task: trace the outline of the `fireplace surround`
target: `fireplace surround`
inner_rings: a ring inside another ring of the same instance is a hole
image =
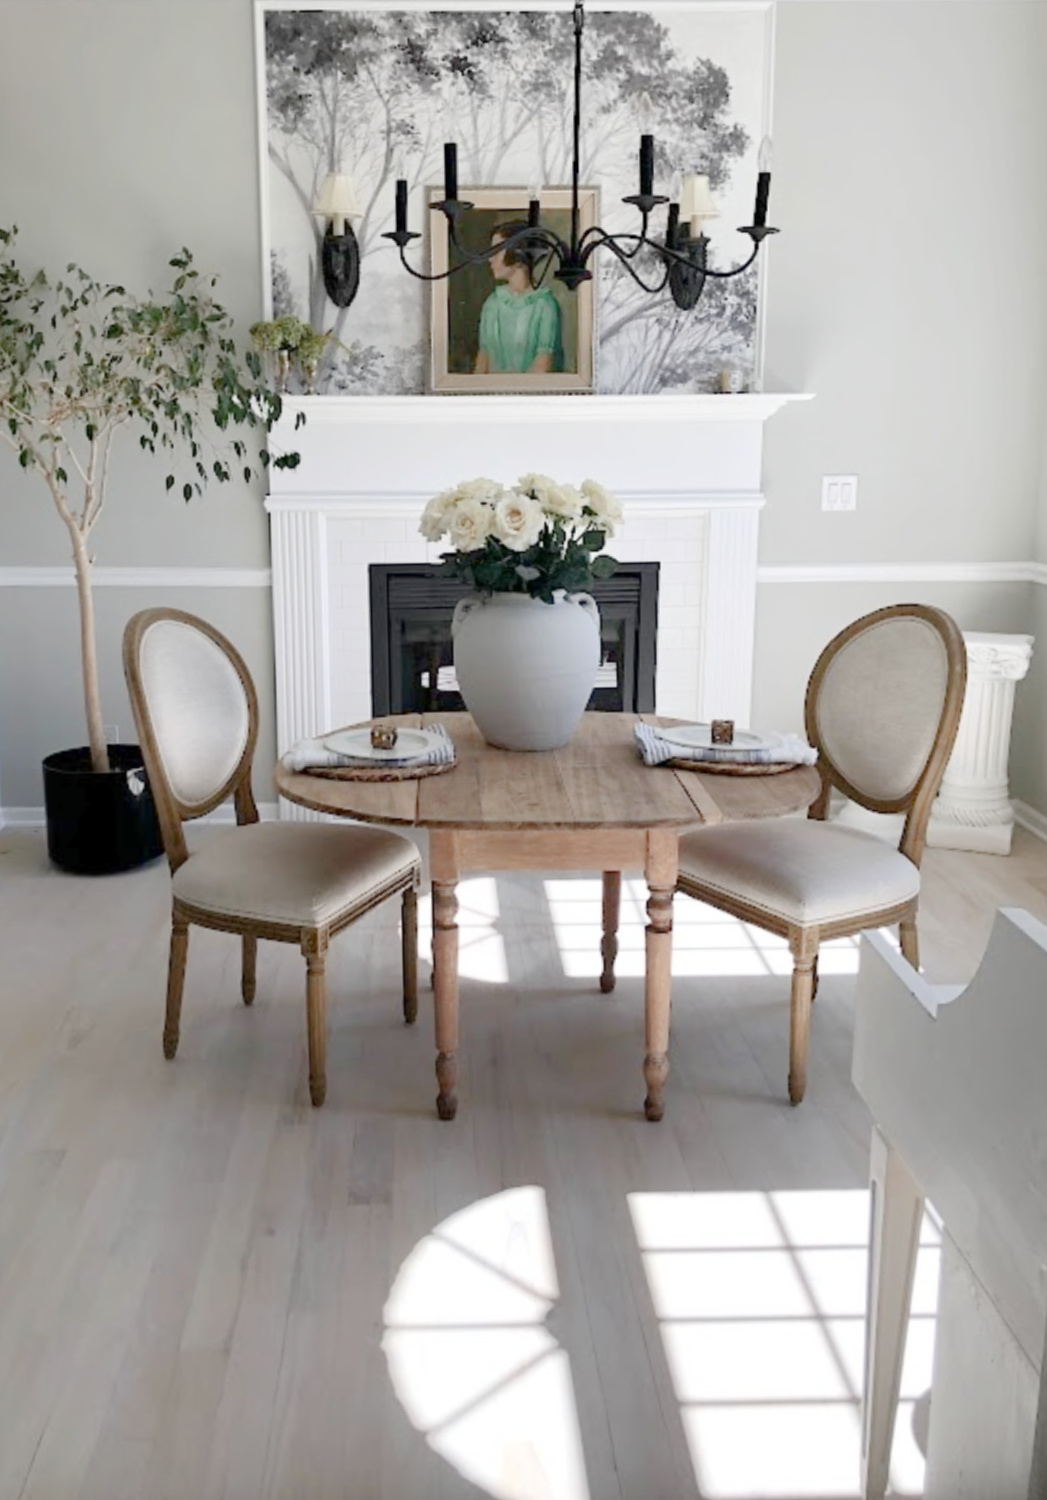
[[[756,394],[670,397],[290,397],[272,439],[273,451],[297,449],[302,460],[296,469],[269,470],[278,744],[281,753],[298,739],[372,716],[370,565],[434,564],[440,549],[424,541],[416,529],[425,501],[466,474],[486,473],[506,483],[531,470],[580,479],[590,476],[611,488],[623,502],[625,521],[610,549],[618,558],[659,565],[655,709],[681,718],[731,718],[744,725],[750,716],[763,428],[765,420],[796,396]],[[298,410],[305,412],[306,426],[294,430]]]

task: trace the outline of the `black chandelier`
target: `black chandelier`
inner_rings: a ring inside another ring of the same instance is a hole
[[[681,203],[654,193],[654,136],[641,134],[639,156],[639,192],[621,200],[640,210],[640,233],[612,235],[596,224],[580,231],[579,185],[582,52],[584,9],[582,0],[574,4],[574,76],[573,153],[569,242],[540,222],[540,201],[536,196],[529,200],[527,225],[506,235],[488,248],[477,252],[462,245],[457,232],[458,222],[474,205],[458,198],[457,147],[453,141],[444,144],[444,197],[430,207],[444,214],[458,261],[449,270],[428,276],[410,266],[404,249],[421,234],[407,229],[407,180],[396,181],[395,229],[383,235],[397,245],[404,268],[417,279],[429,282],[443,280],[469,265],[484,264],[497,254],[510,250],[533,266],[545,260],[538,284],[555,261],[554,277],[572,291],[593,276],[588,264],[598,247],[608,248],[636,283],[647,293],[657,294],[668,287],[674,303],[685,311],[695,307],[709,278],[727,279],[745,272],[754,262],[764,238],[779,231],[765,224],[771,179],[768,143],[761,147],[753,223],[738,230],[753,241],[752,253],[741,264],[729,270],[713,269],[707,262],[709,240],[702,230],[703,219],[716,215],[706,178],[691,176],[685,180]],[[654,250],[662,265],[661,277],[652,285],[633,264],[644,249]],[[669,203],[664,239],[658,240],[647,234],[652,211]]]

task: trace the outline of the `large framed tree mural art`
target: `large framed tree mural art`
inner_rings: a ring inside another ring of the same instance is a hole
[[[430,336],[432,287],[408,274],[386,233],[394,227],[396,179],[408,180],[410,226],[426,231],[405,253],[417,271],[430,270],[428,205],[443,179],[443,142],[457,141],[460,197],[507,187],[530,195],[564,189],[571,179],[573,84],[571,0],[354,0],[316,0],[309,8],[286,0],[257,0],[263,227],[268,317],[292,315],[329,334],[314,390],[323,394],[425,394],[433,388]],[[753,245],[734,226],[751,224],[758,151],[768,129],[774,6],[761,0],[588,0],[585,14],[580,179],[598,192],[600,224],[612,234],[637,231],[638,213],[620,199],[635,192],[640,129],[655,138],[655,192],[675,195],[683,173],[707,173],[721,216],[707,227],[710,266],[728,269],[747,259]],[[766,248],[753,267],[731,280],[709,280],[696,308],[681,311],[666,292],[654,296],[640,289],[608,250],[593,258],[594,390],[605,393],[672,394],[713,390],[726,369],[750,387],[759,381],[760,281]],[[351,176],[359,211],[354,227],[360,253],[360,286],[350,306],[337,307],[326,294],[321,260],[325,224],[312,211],[329,172]],[[664,207],[651,221],[656,238],[662,234]]]

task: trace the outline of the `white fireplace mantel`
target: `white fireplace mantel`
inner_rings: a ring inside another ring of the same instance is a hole
[[[371,714],[368,567],[373,562],[435,561],[440,549],[424,542],[416,528],[428,497],[463,478],[485,474],[508,483],[527,470],[545,472],[576,483],[589,475],[620,495],[626,518],[612,550],[623,560],[660,562],[656,700],[660,713],[749,720],[764,422],[782,407],[807,395],[760,393],[747,395],[288,398],[270,444],[273,452],[299,451],[298,467],[269,469],[279,750],[302,738]]]
[[[788,403],[811,400],[812,393],[761,392],[740,394],[624,395],[519,395],[478,396],[462,395],[352,397],[348,396],[284,397],[284,409],[290,416],[303,411],[309,423],[367,427],[374,424],[434,424],[487,422],[512,423],[575,424],[580,420],[594,423],[708,421],[764,421]]]

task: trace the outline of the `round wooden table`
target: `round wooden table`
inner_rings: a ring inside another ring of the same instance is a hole
[[[779,815],[805,810],[819,793],[820,777],[812,766],[771,775],[737,776],[645,767],[632,736],[638,716],[652,723],[677,723],[645,714],[587,713],[569,744],[560,750],[534,753],[501,750],[486,744],[468,713],[389,716],[380,722],[406,727],[443,723],[455,744],[458,765],[446,774],[381,784],[290,772],[278,763],[275,778],[280,795],[307,808],[368,822],[428,829],[433,897],[433,973],[439,1118],[453,1120],[457,1109],[458,991],[457,881],[462,873],[522,869],[604,872],[603,990],[612,989],[621,878],[624,871],[643,871],[648,884],[645,997],[645,1116],[661,1120],[668,1072],[673,896],[677,879],[679,830],[701,824]]]

